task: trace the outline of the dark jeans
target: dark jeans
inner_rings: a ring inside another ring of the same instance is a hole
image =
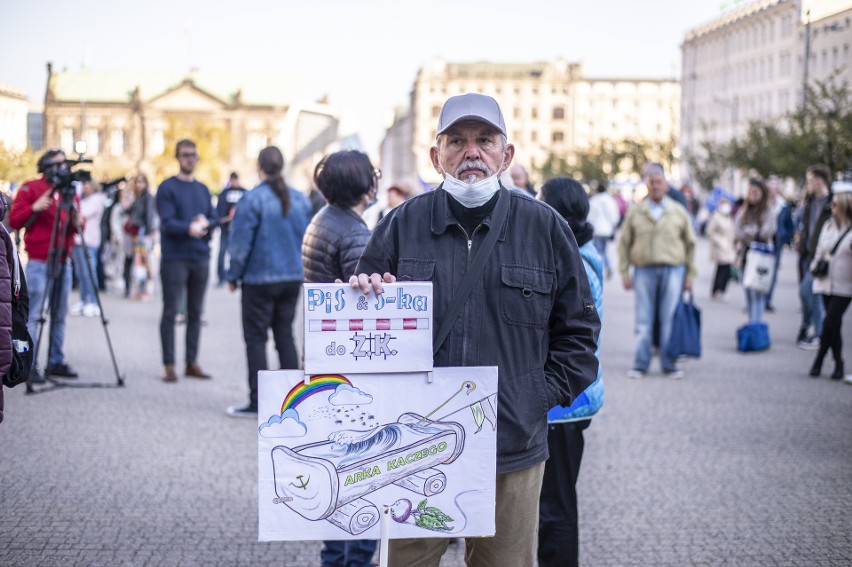
[[[167,365],[175,365],[175,317],[178,311],[178,302],[185,292],[187,307],[186,336],[186,350],[185,359],[187,365],[197,362],[203,304],[209,276],[209,262],[163,261],[161,265],[161,274],[163,301],[163,310],[160,325],[160,331],[162,347],[163,363]]]
[[[726,291],[727,285],[730,278],[731,270],[731,264],[718,264],[715,273],[712,293],[714,294],[718,292],[723,293]]]
[[[540,499],[538,559],[538,567],[576,567],[578,563],[578,520],[576,486],[584,447],[583,430],[589,426],[591,419],[575,422],[550,424],[548,434],[549,458],[546,462]]]
[[[221,284],[225,282],[227,272],[225,264],[226,257],[228,250],[230,233],[230,229],[227,229],[223,226],[220,231],[219,249],[217,263],[217,271],[218,283]]]
[[[376,540],[360,540],[334,541],[326,540],[324,544],[321,554],[322,567],[369,567],[377,545]]]
[[[268,369],[266,346],[268,331],[271,327],[276,349],[278,353],[280,369],[299,369],[299,362],[292,333],[292,325],[301,284],[300,280],[266,284],[243,284],[241,297],[242,311],[242,321],[248,366],[249,400],[252,407],[257,408],[257,371]]]
[[[822,295],[822,300],[825,310],[825,317],[823,321],[822,333],[820,339],[820,346],[816,358],[820,366],[829,349],[831,350],[836,365],[842,362],[842,322],[843,316],[849,305],[852,298],[846,297],[826,295]]]

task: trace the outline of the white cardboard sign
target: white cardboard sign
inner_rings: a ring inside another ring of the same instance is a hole
[[[432,370],[433,361],[432,346],[432,284],[428,282],[383,284],[384,294],[367,296],[347,284],[304,284],[305,342],[305,371],[309,374],[336,372],[367,373],[386,372],[416,372]]]
[[[485,537],[494,535],[496,455],[497,367],[467,367],[463,368],[435,368],[431,384],[424,373],[368,375],[323,374],[310,376],[307,384],[301,371],[261,371],[259,375],[258,462],[259,472],[259,540],[380,539],[380,512],[385,504],[391,506],[390,538],[452,537]]]

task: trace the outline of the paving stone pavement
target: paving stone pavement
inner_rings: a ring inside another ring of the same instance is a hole
[[[827,379],[806,378],[813,353],[800,350],[793,344],[798,324],[794,254],[785,254],[776,302],[779,311],[767,315],[774,343],[767,353],[743,355],[734,350],[734,328],[744,322],[742,290],[734,284],[725,304],[708,301],[712,267],[702,240],[696,299],[704,314],[704,357],[684,363],[685,379],[672,382],[655,371],[640,381],[624,377],[632,359],[633,299],[614,276],[606,285],[602,352],[607,392],[606,405],[587,431],[585,455],[579,483],[581,564],[592,566],[651,565],[849,565],[852,561],[852,387]],[[124,388],[68,388],[27,396],[22,385],[6,392],[6,417],[0,432],[0,566],[318,566],[319,542],[257,542],[256,425],[251,421],[228,418],[223,409],[245,399],[245,359],[239,312],[239,296],[219,287],[209,289],[199,362],[215,376],[210,382],[182,378],[175,384],[160,383],[159,303],[130,302],[113,290],[102,295],[118,362],[127,380]],[[81,382],[114,383],[114,379],[99,319],[69,317],[66,357],[81,372]],[[463,545],[452,545],[441,567],[463,566]],[[847,314],[845,355],[852,365],[852,319]]]

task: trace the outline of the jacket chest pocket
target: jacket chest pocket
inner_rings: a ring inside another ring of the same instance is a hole
[[[435,260],[411,258],[400,258],[396,275],[398,281],[432,281],[435,265]]]
[[[500,305],[502,319],[507,323],[520,326],[535,328],[547,328],[552,304],[551,292],[555,275],[552,271],[521,266],[512,266],[502,265],[501,270]]]

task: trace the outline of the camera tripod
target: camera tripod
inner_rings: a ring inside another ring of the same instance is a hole
[[[93,286],[96,300],[100,313],[101,322],[116,379],[116,383],[78,382],[57,381],[49,376],[50,364],[49,358],[54,342],[54,328],[62,296],[68,261],[67,241],[69,228],[73,229],[80,237],[85,260],[86,274],[92,282],[96,281],[92,268],[77,208],[74,202],[74,193],[53,188],[60,196],[53,222],[49,244],[45,289],[38,312],[39,314],[36,347],[33,357],[33,370],[37,367],[38,355],[42,342],[42,336],[49,312],[49,331],[48,362],[45,366],[45,380],[50,383],[38,389],[33,388],[32,371],[27,381],[26,394],[40,393],[66,387],[87,388],[124,387],[124,377],[120,374],[108,328],[108,321],[105,316],[97,285]],[[61,238],[61,242],[57,242],[57,237]]]

